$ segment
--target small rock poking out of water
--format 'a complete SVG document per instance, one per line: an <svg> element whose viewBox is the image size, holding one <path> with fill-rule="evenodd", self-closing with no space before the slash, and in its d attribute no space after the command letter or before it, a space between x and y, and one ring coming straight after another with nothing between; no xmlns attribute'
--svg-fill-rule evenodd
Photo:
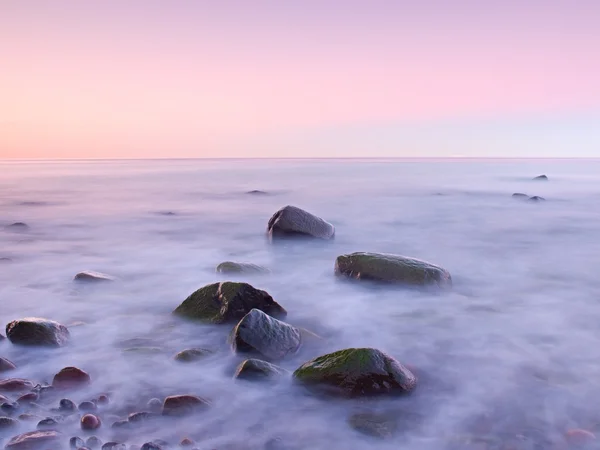
<svg viewBox="0 0 600 450"><path fill-rule="evenodd" d="M394 421L382 414L368 413L358 413L349 417L348 424L354 429L363 434L382 439L388 439L392 437L396 429L396 424Z"/></svg>
<svg viewBox="0 0 600 450"><path fill-rule="evenodd" d="M5 445L5 450L30 450L60 447L59 441L61 440L62 434L57 431L51 430L45 430L43 431L39 430L26 433L14 437Z"/></svg>
<svg viewBox="0 0 600 450"><path fill-rule="evenodd" d="M520 199L527 199L529 196L527 194L523 193L513 193L512 196L513 198Z"/></svg>
<svg viewBox="0 0 600 450"><path fill-rule="evenodd" d="M0 342L4 341L6 338L5 336L0 333Z"/></svg>
<svg viewBox="0 0 600 450"><path fill-rule="evenodd" d="M112 441L106 443L100 448L103 450L127 450L127 445L125 444L120 443Z"/></svg>
<svg viewBox="0 0 600 450"><path fill-rule="evenodd" d="M74 281L85 282L107 282L114 281L114 278L109 275L98 272L92 271L82 271L84 272L77 273L74 278Z"/></svg>
<svg viewBox="0 0 600 450"><path fill-rule="evenodd" d="M211 404L208 400L192 395L177 395L173 396L170 396L165 399L163 404L162 415L169 416L181 416L190 414L207 408Z"/></svg>
<svg viewBox="0 0 600 450"><path fill-rule="evenodd" d="M0 357L0 373L9 371L17 369L16 368L15 364L7 359Z"/></svg>
<svg viewBox="0 0 600 450"><path fill-rule="evenodd" d="M200 348L192 348L190 349L182 350L175 355L174 360L182 362L193 362L198 361L213 353L212 351Z"/></svg>
<svg viewBox="0 0 600 450"><path fill-rule="evenodd" d="M19 424L18 420L7 417L0 417L0 432L5 431L3 430L8 430L16 428L20 425Z"/></svg>
<svg viewBox="0 0 600 450"><path fill-rule="evenodd" d="M79 404L78 408L80 411L87 412L92 412L98 410L97 406L94 402L90 401L84 401Z"/></svg>
<svg viewBox="0 0 600 450"><path fill-rule="evenodd" d="M35 392L31 392L21 396L17 399L17 403L21 404L25 404L38 401L39 399L39 394Z"/></svg>
<svg viewBox="0 0 600 450"><path fill-rule="evenodd" d="M226 261L219 264L216 268L216 273L233 274L239 274L243 273L250 274L265 274L270 272L269 269L256 264L239 262Z"/></svg>
<svg viewBox="0 0 600 450"><path fill-rule="evenodd" d="M77 411L77 407L74 402L69 399L61 399L59 403L59 411L65 413L69 413Z"/></svg>
<svg viewBox="0 0 600 450"><path fill-rule="evenodd" d="M46 429L50 429L55 428L58 424L57 420L54 419L49 417L42 420L37 424L37 428L40 430Z"/></svg>
<svg viewBox="0 0 600 450"><path fill-rule="evenodd" d="M101 422L98 416L97 416L93 414L85 414L81 419L80 421L80 425L82 429L88 431L92 430L96 430L101 427Z"/></svg>
<svg viewBox="0 0 600 450"><path fill-rule="evenodd" d="M101 447L102 445L102 441L96 436L92 436L87 439L85 444L87 448L93 449L97 449Z"/></svg>
<svg viewBox="0 0 600 450"><path fill-rule="evenodd" d="M52 386L59 389L68 389L80 387L88 385L91 381L91 378L88 373L76 367L66 367L56 374L53 379Z"/></svg>
<svg viewBox="0 0 600 450"><path fill-rule="evenodd" d="M545 201L545 198L538 196L533 196L529 198L528 201L537 202Z"/></svg>
<svg viewBox="0 0 600 450"><path fill-rule="evenodd" d="M239 320L252 309L258 309L273 317L286 317L287 311L282 307L265 291L257 289L247 283L231 282L222 282L208 285L194 292L175 309L173 313L180 316L215 324L221 324Z"/></svg>
<svg viewBox="0 0 600 450"><path fill-rule="evenodd" d="M29 229L30 227L26 223L22 222L16 222L6 226L7 229L17 231L25 231Z"/></svg>
<svg viewBox="0 0 600 450"><path fill-rule="evenodd" d="M271 380L279 378L290 372L282 368L268 362L256 359L247 359L238 366L234 375L234 379L240 379L252 381Z"/></svg>
<svg viewBox="0 0 600 450"><path fill-rule="evenodd" d="M293 375L300 382L306 385L321 388L334 394L339 394L353 397L380 394L401 394L411 392L416 386L417 380L410 370L390 356L376 349L370 348L350 348L321 356L307 362L295 371Z"/></svg>
<svg viewBox="0 0 600 450"><path fill-rule="evenodd" d="M448 271L434 264L414 258L399 255L358 252L339 256L336 260L334 270L335 274L355 279L399 283L420 286L436 285L440 287L452 287L452 278Z"/></svg>
<svg viewBox="0 0 600 450"><path fill-rule="evenodd" d="M268 221L267 234L271 240L280 238L297 237L308 237L329 240L335 238L335 229L333 225L320 218L297 207L288 205L277 211Z"/></svg>
<svg viewBox="0 0 600 450"><path fill-rule="evenodd" d="M534 181L548 181L548 177L544 174L542 175L540 175L533 178Z"/></svg>
<svg viewBox="0 0 600 450"><path fill-rule="evenodd" d="M301 344L301 335L300 330L286 323L269 316L263 312L257 309L253 309L240 320L233 330L231 336L231 344L234 351L238 353L257 353L271 360L277 360L285 358L289 354L293 354L297 352Z"/></svg>
<svg viewBox="0 0 600 450"><path fill-rule="evenodd" d="M185 447L189 447L194 445L194 441L188 438L181 439L180 446Z"/></svg>
<svg viewBox="0 0 600 450"><path fill-rule="evenodd" d="M77 448L85 447L86 444L85 443L82 439L76 436L70 439L69 444L70 448L74 450L79 449Z"/></svg>
<svg viewBox="0 0 600 450"><path fill-rule="evenodd" d="M253 195L268 195L268 192L260 190L250 190L252 191L247 191L246 194Z"/></svg>
<svg viewBox="0 0 600 450"><path fill-rule="evenodd" d="M596 436L591 432L586 430L580 429L572 429L566 432L565 437L567 441L570 445L574 447L579 448L583 447L588 448L587 446L596 442Z"/></svg>
<svg viewBox="0 0 600 450"><path fill-rule="evenodd" d="M51 320L40 318L30 318L11 321L6 327L6 333L7 337L12 343L17 345L36 346L59 347L66 345L70 337L67 327L57 322Z"/></svg>
<svg viewBox="0 0 600 450"><path fill-rule="evenodd" d="M0 380L0 392L19 392L28 391L34 388L35 384L28 380L15 378Z"/></svg>

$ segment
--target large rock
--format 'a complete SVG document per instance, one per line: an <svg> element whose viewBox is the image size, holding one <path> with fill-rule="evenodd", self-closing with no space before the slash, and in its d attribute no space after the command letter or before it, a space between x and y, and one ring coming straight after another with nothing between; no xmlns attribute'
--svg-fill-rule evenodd
<svg viewBox="0 0 600 450"><path fill-rule="evenodd" d="M288 324L271 317L257 309L254 309L244 316L232 331L231 340L233 350L239 353L257 353L269 359L274 360L282 359L289 354L295 353L299 348L301 344L301 334L300 330Z"/></svg>
<svg viewBox="0 0 600 450"><path fill-rule="evenodd" d="M234 375L234 379L254 380L266 380L279 378L285 375L288 371L282 368L268 362L256 359L247 359L238 366Z"/></svg>
<svg viewBox="0 0 600 450"><path fill-rule="evenodd" d="M350 348L318 357L304 364L294 372L294 377L301 382L310 386L320 387L337 394L356 396L391 393L408 393L415 388L417 381L416 377L406 367L390 356L378 350L371 348Z"/></svg>
<svg viewBox="0 0 600 450"><path fill-rule="evenodd" d="M114 281L114 278L108 275L99 272L91 271L82 271L84 272L77 273L74 278L75 281L84 282L101 282Z"/></svg>
<svg viewBox="0 0 600 450"><path fill-rule="evenodd" d="M28 380L17 378L6 379L0 380L0 392L21 392L28 391L34 388L35 384Z"/></svg>
<svg viewBox="0 0 600 450"><path fill-rule="evenodd" d="M0 373L16 369L16 366L12 362L7 359L0 357Z"/></svg>
<svg viewBox="0 0 600 450"><path fill-rule="evenodd" d="M282 208L273 215L268 222L267 233L270 239L290 237L308 237L324 239L333 239L335 235L335 229L333 225L314 215L296 207L288 205Z"/></svg>
<svg viewBox="0 0 600 450"><path fill-rule="evenodd" d="M87 385L91 382L91 378L88 373L76 367L67 367L64 368L54 376L52 384L53 387L59 389L69 389L78 387L82 387Z"/></svg>
<svg viewBox="0 0 600 450"><path fill-rule="evenodd" d="M8 338L13 344L33 346L44 346L59 347L64 345L68 342L70 335L68 329L63 325L57 322L51 320L39 318L26 318L10 322L6 327L6 334Z"/></svg>
<svg viewBox="0 0 600 450"><path fill-rule="evenodd" d="M448 287L452 285L452 279L450 273L439 266L414 258L389 254L359 252L338 256L334 269L336 274L358 279L400 283L412 285L437 285L441 287Z"/></svg>
<svg viewBox="0 0 600 450"><path fill-rule="evenodd" d="M220 324L239 320L251 310L255 308L275 317L285 317L288 313L266 292L255 288L247 283L229 282L221 282L208 285L194 292L179 306L174 310L174 314L192 319L202 320L209 323Z"/></svg>
<svg viewBox="0 0 600 450"><path fill-rule="evenodd" d="M216 268L216 272L220 273L229 274L238 274L242 273L253 274L270 273L269 269L255 264L239 262L226 261L219 264Z"/></svg>
<svg viewBox="0 0 600 450"><path fill-rule="evenodd" d="M61 447L59 443L62 437L62 434L53 430L47 430L43 431L39 430L37 431L29 432L14 437L5 445L5 450L32 450Z"/></svg>
<svg viewBox="0 0 600 450"><path fill-rule="evenodd" d="M202 410L210 406L210 402L205 399L191 395L176 395L165 398L163 405L162 414L168 416L180 416L190 414L200 410Z"/></svg>

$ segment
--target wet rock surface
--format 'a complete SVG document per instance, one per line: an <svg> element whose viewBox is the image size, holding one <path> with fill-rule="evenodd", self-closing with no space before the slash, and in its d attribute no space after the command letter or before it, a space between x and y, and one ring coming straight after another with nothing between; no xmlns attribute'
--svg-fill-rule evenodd
<svg viewBox="0 0 600 450"><path fill-rule="evenodd" d="M257 359L247 359L238 366L234 375L234 379L239 379L252 381L269 380L278 379L290 373L287 370L265 361Z"/></svg>
<svg viewBox="0 0 600 450"><path fill-rule="evenodd" d="M25 318L10 322L6 327L6 336L12 343L17 345L32 346L60 347L66 345L70 338L70 334L66 326L51 320L39 318Z"/></svg>
<svg viewBox="0 0 600 450"><path fill-rule="evenodd" d="M288 205L277 211L270 219L267 226L267 234L270 239L292 238L294 237L315 238L329 240L335 238L335 229L333 225L314 215L297 207Z"/></svg>
<svg viewBox="0 0 600 450"><path fill-rule="evenodd" d="M16 368L15 364L8 360L8 359L0 357L0 373L5 372L12 371L10 370L15 370Z"/></svg>
<svg viewBox="0 0 600 450"><path fill-rule="evenodd" d="M397 427L395 421L388 416L383 414L369 413L358 413L350 416L348 420L349 425L354 429L359 432L366 435L382 439L388 439L392 437Z"/></svg>
<svg viewBox="0 0 600 450"><path fill-rule="evenodd" d="M64 368L54 376L52 383L52 387L59 389L67 389L85 386L91 382L91 377L84 371L76 367L67 367Z"/></svg>
<svg viewBox="0 0 600 450"><path fill-rule="evenodd" d="M270 270L262 266L256 264L240 262L226 261L219 264L216 268L216 273L233 274L265 274L270 272Z"/></svg>
<svg viewBox="0 0 600 450"><path fill-rule="evenodd" d="M170 396L165 399L163 404L162 415L169 416L181 416L191 414L205 409L211 404L208 400L192 395L177 395L173 396Z"/></svg>
<svg viewBox="0 0 600 450"><path fill-rule="evenodd" d="M12 378L10 379L6 379L0 380L0 393L13 392L21 392L31 390L35 385L31 381L23 379L17 378Z"/></svg>
<svg viewBox="0 0 600 450"><path fill-rule="evenodd" d="M537 176L532 179L535 181L548 181L548 179L547 175L543 174L538 176Z"/></svg>
<svg viewBox="0 0 600 450"><path fill-rule="evenodd" d="M51 448L54 446L60 446L59 442L61 442L62 434L53 430L42 430L38 431L34 431L25 433L14 437L6 444L5 449L8 450L36 450L42 448Z"/></svg>
<svg viewBox="0 0 600 450"><path fill-rule="evenodd" d="M266 291L257 289L247 283L229 282L222 282L208 285L196 291L187 298L180 306L175 309L174 314L187 318L199 320L210 323L219 324L239 320L252 309L256 308L274 317L285 317L287 313Z"/></svg>
<svg viewBox="0 0 600 450"><path fill-rule="evenodd" d="M174 356L174 360L181 362L193 362L201 360L214 353L210 350L199 348L189 348L191 349L186 349L179 352Z"/></svg>

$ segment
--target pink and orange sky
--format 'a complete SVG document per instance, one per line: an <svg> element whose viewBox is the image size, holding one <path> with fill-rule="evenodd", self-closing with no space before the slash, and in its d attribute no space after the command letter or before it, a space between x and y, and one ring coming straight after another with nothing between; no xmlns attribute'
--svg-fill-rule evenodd
<svg viewBox="0 0 600 450"><path fill-rule="evenodd" d="M596 0L412 0L304 0L300 1L250 0L89 0L0 0L0 158L316 157L433 156L600 156L600 1Z"/></svg>

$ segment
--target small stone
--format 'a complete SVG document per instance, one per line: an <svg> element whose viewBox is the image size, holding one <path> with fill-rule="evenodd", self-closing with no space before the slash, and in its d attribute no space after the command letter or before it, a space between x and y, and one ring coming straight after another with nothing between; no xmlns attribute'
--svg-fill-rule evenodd
<svg viewBox="0 0 600 450"><path fill-rule="evenodd" d="M65 367L60 372L55 375L52 384L53 387L61 389L66 389L84 386L89 384L91 381L90 375L78 368L74 367Z"/></svg>
<svg viewBox="0 0 600 450"><path fill-rule="evenodd" d="M45 418L38 423L37 428L40 429L47 429L52 428L58 425L58 422L53 418Z"/></svg>
<svg viewBox="0 0 600 450"><path fill-rule="evenodd" d="M116 442L111 441L106 443L102 446L102 450L127 450L127 446L124 444Z"/></svg>
<svg viewBox="0 0 600 450"><path fill-rule="evenodd" d="M29 229L29 227L26 223L22 222L16 222L6 226L6 228L13 230L18 230L23 231Z"/></svg>
<svg viewBox="0 0 600 450"><path fill-rule="evenodd" d="M61 399L59 403L59 410L62 412L72 412L77 410L77 407L74 402L68 399Z"/></svg>
<svg viewBox="0 0 600 450"><path fill-rule="evenodd" d="M80 403L78 407L80 411L88 412L92 412L97 410L98 409L96 404L90 401L85 401L81 403Z"/></svg>
<svg viewBox="0 0 600 450"><path fill-rule="evenodd" d="M147 412L143 411L145 412L139 412L130 414L128 417L128 422L133 423L137 423L146 421L157 418L159 415L156 413L151 412Z"/></svg>
<svg viewBox="0 0 600 450"><path fill-rule="evenodd" d="M545 198L538 196L533 196L529 198L528 201L536 202L545 201Z"/></svg>
<svg viewBox="0 0 600 450"><path fill-rule="evenodd" d="M545 174L543 175L536 176L533 180L538 181L548 181L548 178Z"/></svg>
<svg viewBox="0 0 600 450"><path fill-rule="evenodd" d="M253 190L245 192L250 195L267 195L269 194L265 191L259 190Z"/></svg>
<svg viewBox="0 0 600 450"><path fill-rule="evenodd" d="M289 372L282 368L264 361L256 359L247 359L240 364L237 369L234 378L248 380L262 380L279 378Z"/></svg>
<svg viewBox="0 0 600 450"><path fill-rule="evenodd" d="M101 405L105 405L109 403L109 397L106 395L100 395L97 400L97 403Z"/></svg>
<svg viewBox="0 0 600 450"><path fill-rule="evenodd" d="M22 404L27 404L33 402L37 402L39 399L39 394L35 393L36 392L32 392L23 395L17 399L17 403Z"/></svg>
<svg viewBox="0 0 600 450"><path fill-rule="evenodd" d="M26 422L38 421L41 419L40 417L32 414L25 413L19 415L18 418L21 421L28 421Z"/></svg>
<svg viewBox="0 0 600 450"><path fill-rule="evenodd" d="M528 195L523 193L513 193L512 196L513 198L524 199L528 198Z"/></svg>
<svg viewBox="0 0 600 450"><path fill-rule="evenodd" d="M164 400L162 414L170 416L179 416L189 414L206 408L211 403L205 399L191 395L176 395L168 397Z"/></svg>
<svg viewBox="0 0 600 450"><path fill-rule="evenodd" d="M60 347L66 345L70 337L68 329L63 325L57 322L46 319L30 317L10 322L6 327L6 336L14 345L35 346Z"/></svg>
<svg viewBox="0 0 600 450"><path fill-rule="evenodd" d="M586 445L596 441L596 436L592 432L582 429L572 429L567 431L565 437L570 445L579 446Z"/></svg>
<svg viewBox="0 0 600 450"><path fill-rule="evenodd" d="M28 380L15 378L10 379L0 380L0 392L17 392L28 391L34 388L35 384Z"/></svg>
<svg viewBox="0 0 600 450"><path fill-rule="evenodd" d="M193 441L188 438L181 439L180 446L185 447L191 446L194 445L194 441Z"/></svg>
<svg viewBox="0 0 600 450"><path fill-rule="evenodd" d="M6 337L0 333L0 342L1 342L6 339Z"/></svg>
<svg viewBox="0 0 600 450"><path fill-rule="evenodd" d="M7 359L0 357L0 373L9 371L17 369L16 368L16 366L12 362Z"/></svg>
<svg viewBox="0 0 600 450"><path fill-rule="evenodd" d="M101 425L101 421L100 420L96 415L90 414L85 414L81 419L80 423L83 430L94 430L98 429Z"/></svg>
<svg viewBox="0 0 600 450"><path fill-rule="evenodd" d="M19 407L18 403L14 402L13 403L9 402L4 402L0 407L0 411L8 415L13 415L18 412Z"/></svg>
<svg viewBox="0 0 600 450"><path fill-rule="evenodd" d="M192 348L190 349L182 350L175 355L174 360L182 362L192 362L197 361L213 353L212 351L200 348Z"/></svg>
<svg viewBox="0 0 600 450"><path fill-rule="evenodd" d="M396 428L395 423L383 415L370 413L363 413L359 414L355 414L350 417L348 421L351 427L363 434L383 439L391 438Z"/></svg>
<svg viewBox="0 0 600 450"><path fill-rule="evenodd" d="M7 417L0 417L0 432L4 430L7 430L15 428L20 424L17 420Z"/></svg>
<svg viewBox="0 0 600 450"><path fill-rule="evenodd" d="M130 426L131 425L129 421L127 420L119 420L112 423L111 428L116 429L122 428L126 428Z"/></svg>
<svg viewBox="0 0 600 450"><path fill-rule="evenodd" d="M333 225L314 215L295 206L288 205L280 209L269 219L267 227L267 234L271 241L278 238L295 237L313 238L326 239L324 240L334 239L335 235L335 229Z"/></svg>
<svg viewBox="0 0 600 450"><path fill-rule="evenodd" d="M58 442L60 441L62 435L57 431L52 430L40 431L39 430L26 433L14 437L5 445L5 450L30 450L40 448L52 448L55 446L59 446Z"/></svg>
<svg viewBox="0 0 600 450"><path fill-rule="evenodd" d="M216 273L233 274L240 274L244 273L249 274L265 274L270 272L270 270L262 266L250 263L236 262L231 261L227 261L219 264L216 269Z"/></svg>
<svg viewBox="0 0 600 450"><path fill-rule="evenodd" d="M72 437L69 442L69 445L71 449L77 449L85 446L85 442L81 438L77 437Z"/></svg>
<svg viewBox="0 0 600 450"><path fill-rule="evenodd" d="M96 449L101 447L102 445L102 441L96 436L90 436L86 441L85 445L91 449Z"/></svg>
<svg viewBox="0 0 600 450"><path fill-rule="evenodd" d="M74 281L87 282L103 282L114 281L114 278L108 275L99 272L89 271L86 271L75 274Z"/></svg>
<svg viewBox="0 0 600 450"><path fill-rule="evenodd" d="M160 412L162 409L163 403L160 399L156 398L150 399L147 405L150 411L156 412Z"/></svg>

